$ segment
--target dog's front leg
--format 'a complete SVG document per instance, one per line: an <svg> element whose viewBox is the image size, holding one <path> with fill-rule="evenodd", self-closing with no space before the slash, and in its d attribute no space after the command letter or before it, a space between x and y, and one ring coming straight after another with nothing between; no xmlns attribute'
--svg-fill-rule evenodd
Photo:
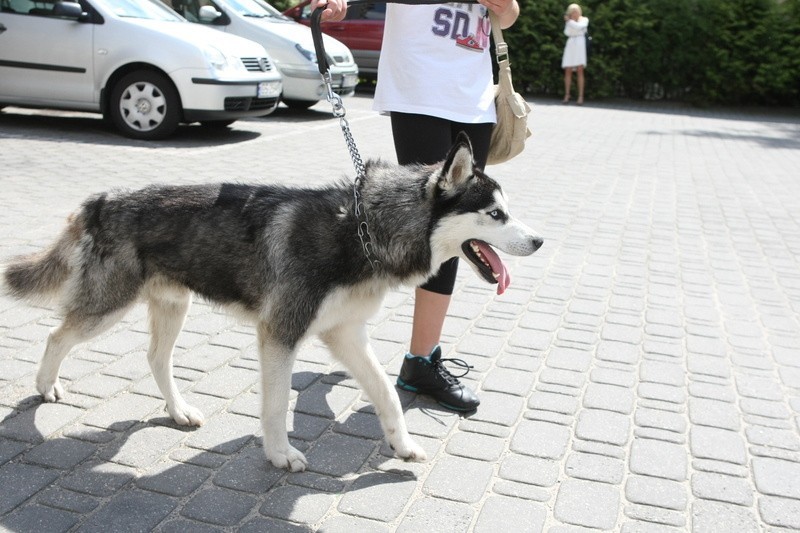
<svg viewBox="0 0 800 533"><path fill-rule="evenodd" d="M268 327L262 324L258 329L259 354L261 369L261 376L263 447L267 458L275 467L288 469L293 472L304 471L309 462L302 453L290 445L286 428L286 419L288 411L292 369L295 357L295 351L274 340L268 333Z"/></svg>
<svg viewBox="0 0 800 533"><path fill-rule="evenodd" d="M427 453L411 437L408 433L398 394L373 352L369 344L366 329L363 324L356 325L350 324L330 330L322 336L335 358L344 364L348 371L356 380L374 405L385 435L390 445L398 456L409 461L422 462L427 460Z"/></svg>

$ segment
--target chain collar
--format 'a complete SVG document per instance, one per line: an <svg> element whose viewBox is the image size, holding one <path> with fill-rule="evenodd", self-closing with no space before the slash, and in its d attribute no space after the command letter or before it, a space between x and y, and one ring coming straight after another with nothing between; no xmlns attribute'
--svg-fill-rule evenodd
<svg viewBox="0 0 800 533"><path fill-rule="evenodd" d="M371 235L368 216L364 204L361 190L364 184L365 172L365 166L358 151L347 120L345 116L346 112L340 96L333 91L330 70L322 76L327 89L327 100L331 103L333 116L339 118L342 131L356 172L356 176L353 185L354 212L358 225L357 231L365 257L373 270L377 270L381 262L374 257L373 239Z"/></svg>

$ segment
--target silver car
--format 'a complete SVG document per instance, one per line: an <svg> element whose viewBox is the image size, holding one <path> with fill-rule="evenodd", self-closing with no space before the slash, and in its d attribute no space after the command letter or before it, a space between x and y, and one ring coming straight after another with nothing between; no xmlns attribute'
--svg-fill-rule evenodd
<svg viewBox="0 0 800 533"><path fill-rule="evenodd" d="M326 93L318 68L310 29L285 16L263 0L164 0L190 21L210 26L226 33L240 36L262 44L275 62L282 76L283 82L282 102L293 108L308 108L324 97ZM329 36L323 35L324 43L329 64L333 89L341 96L352 95L358 82L358 68L349 49L344 44Z"/></svg>
<svg viewBox="0 0 800 533"><path fill-rule="evenodd" d="M0 0L0 105L55 108L99 112L112 121L123 134L138 139L155 139L170 136L180 123L200 122L211 127L227 125L239 118L265 115L275 109L282 91L280 74L262 46L252 41L193 25L156 0L82 0L78 3L49 0Z"/></svg>

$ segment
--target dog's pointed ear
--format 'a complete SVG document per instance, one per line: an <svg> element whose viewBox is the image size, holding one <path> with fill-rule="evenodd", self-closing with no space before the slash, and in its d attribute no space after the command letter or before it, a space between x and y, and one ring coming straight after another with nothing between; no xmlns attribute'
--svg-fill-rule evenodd
<svg viewBox="0 0 800 533"><path fill-rule="evenodd" d="M465 183L475 172L472 147L468 137L463 131L458 134L455 142L448 155L445 161L441 172L438 178L437 185L440 190L444 192L452 191L458 188Z"/></svg>

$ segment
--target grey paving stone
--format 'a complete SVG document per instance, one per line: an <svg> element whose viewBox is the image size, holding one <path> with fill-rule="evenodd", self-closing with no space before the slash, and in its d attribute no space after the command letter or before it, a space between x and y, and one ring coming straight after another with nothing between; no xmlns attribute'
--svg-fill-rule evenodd
<svg viewBox="0 0 800 533"><path fill-rule="evenodd" d="M745 431L747 440L750 444L795 451L800 450L800 438L794 429L779 429L762 426L750 426Z"/></svg>
<svg viewBox="0 0 800 533"><path fill-rule="evenodd" d="M625 470L625 465L622 460L607 456L581 452L574 452L569 454L565 467L565 473L569 476L574 478L616 484L622 483Z"/></svg>
<svg viewBox="0 0 800 533"><path fill-rule="evenodd" d="M117 377L99 374L94 374L82 378L70 384L68 388L69 391L99 398L109 398L132 385L131 381Z"/></svg>
<svg viewBox="0 0 800 533"><path fill-rule="evenodd" d="M220 488L209 488L203 490L190 499L183 507L180 512L185 517L200 521L223 526L231 526L240 522L259 502L254 498L239 492Z"/></svg>
<svg viewBox="0 0 800 533"><path fill-rule="evenodd" d="M296 411L307 414L332 419L337 418L358 399L360 393L357 389L341 386L330 385L319 381L301 393L298 397L295 408Z"/></svg>
<svg viewBox="0 0 800 533"><path fill-rule="evenodd" d="M499 531L510 531L530 533L538 533L544 530L544 526L547 515L547 509L545 505L538 503L521 500L504 496L490 496L483 505L474 528L475 533L493 533Z"/></svg>
<svg viewBox="0 0 800 533"><path fill-rule="evenodd" d="M459 432L451 436L446 446L446 451L453 455L483 461L494 462L498 460L504 451L506 446L506 439L479 434Z"/></svg>
<svg viewBox="0 0 800 533"><path fill-rule="evenodd" d="M756 486L759 492L763 494L791 498L800 499L800 464L771 458L759 457L754 457L752 461L753 475Z"/></svg>
<svg viewBox="0 0 800 533"><path fill-rule="evenodd" d="M771 401L749 398L741 398L739 402L739 406L744 413L770 418L781 419L789 418L790 414L784 402Z"/></svg>
<svg viewBox="0 0 800 533"><path fill-rule="evenodd" d="M536 485L544 487L550 487L556 484L559 476L559 465L556 461L514 454L509 454L502 460L498 474L503 479Z"/></svg>
<svg viewBox="0 0 800 533"><path fill-rule="evenodd" d="M134 482L139 488L176 497L187 496L196 490L213 473L205 468L188 464L174 462L168 460L157 464L150 468Z"/></svg>
<svg viewBox="0 0 800 533"><path fill-rule="evenodd" d="M4 487L0 494L0 514L7 513L44 488L58 478L58 472L36 466L10 463L0 467L0 487Z"/></svg>
<svg viewBox="0 0 800 533"><path fill-rule="evenodd" d="M416 488L417 484L416 479L393 474L366 473L358 477L340 500L337 509L343 513L386 523L392 522L399 517Z"/></svg>
<svg viewBox="0 0 800 533"><path fill-rule="evenodd" d="M466 531L473 519L475 513L472 507L466 504L437 498L417 499L411 506L396 529L397 533L414 533L422 531L453 532Z"/></svg>
<svg viewBox="0 0 800 533"><path fill-rule="evenodd" d="M228 366L224 366L209 373L205 378L195 385L193 389L195 393L200 393L227 399L232 398L249 389L258 381L258 372L246 369Z"/></svg>
<svg viewBox="0 0 800 533"><path fill-rule="evenodd" d="M362 533L390 533L390 527L384 524L348 515L335 515L326 519L319 528L319 533L351 533L355 531ZM266 528L259 531L270 530Z"/></svg>
<svg viewBox="0 0 800 533"><path fill-rule="evenodd" d="M633 409L634 396L632 392L625 388L616 386L591 383L587 386L583 399L583 405L588 408L601 409L629 415Z"/></svg>
<svg viewBox="0 0 800 533"><path fill-rule="evenodd" d="M738 433L722 429L700 426L693 426L690 430L690 446L692 455L697 458L714 459L739 464L745 464L747 456L744 441Z"/></svg>
<svg viewBox="0 0 800 533"><path fill-rule="evenodd" d="M744 533L756 533L760 529L756 518L750 509L736 505L704 500L695 500L692 506L692 533L710 533L720 531L734 531Z"/></svg>
<svg viewBox="0 0 800 533"><path fill-rule="evenodd" d="M647 476L634 476L628 477L625 487L625 494L628 501L635 503L682 511L686 508L687 502L686 488L680 483L665 479Z"/></svg>
<svg viewBox="0 0 800 533"><path fill-rule="evenodd" d="M630 449L629 467L632 472L640 474L681 481L686 480L688 464L684 446L651 439L634 439Z"/></svg>
<svg viewBox="0 0 800 533"><path fill-rule="evenodd" d="M18 531L22 532L29 531L65 532L70 530L78 521L80 517L78 514L66 511L38 505L28 505L0 519L0 527L8 531Z"/></svg>
<svg viewBox="0 0 800 533"><path fill-rule="evenodd" d="M259 512L267 516L304 524L312 524L321 520L333 504L334 496L330 494L299 486L283 486L270 491L264 499L264 504L260 507Z"/></svg>
<svg viewBox="0 0 800 533"><path fill-rule="evenodd" d="M567 415L572 415L577 411L578 405L578 399L573 396L545 392L535 391L529 396L528 405L528 409L550 411Z"/></svg>
<svg viewBox="0 0 800 533"><path fill-rule="evenodd" d="M684 385L686 379L684 366L681 364L649 360L645 360L641 362L639 369L639 376L642 381L658 383L679 387Z"/></svg>
<svg viewBox="0 0 800 533"><path fill-rule="evenodd" d="M136 477L136 472L133 468L100 460L93 460L82 464L74 471L58 482L60 486L79 492L101 497L109 496L127 484Z"/></svg>
<svg viewBox="0 0 800 533"><path fill-rule="evenodd" d="M119 431L125 430L144 418L151 413L164 406L163 400L137 394L122 393L90 411L82 421L82 423L103 428L112 428Z"/></svg>
<svg viewBox="0 0 800 533"><path fill-rule="evenodd" d="M209 524L205 524L192 520L180 519L170 520L161 524L159 528L162 533L184 533L188 532L195 533L217 533L220 531L220 527Z"/></svg>
<svg viewBox="0 0 800 533"><path fill-rule="evenodd" d="M485 462L472 460L459 457L449 457L445 456L438 459L434 465L423 486L423 492L433 496L468 503L478 502L483 496L490 482L493 471L492 465Z"/></svg>
<svg viewBox="0 0 800 533"><path fill-rule="evenodd" d="M800 501L793 499L789 499L766 496L759 498L758 507L761 516L764 522L772 526L787 528L794 530L800 529Z"/></svg>
<svg viewBox="0 0 800 533"><path fill-rule="evenodd" d="M687 524L686 511L676 511L654 506L635 504L629 504L624 507L624 513L626 517L640 521L644 521L665 526L671 526L683 528Z"/></svg>
<svg viewBox="0 0 800 533"><path fill-rule="evenodd" d="M97 510L81 527L81 531L105 533L109 530L109 526L113 523L113 528L122 531L149 531L159 524L177 505L177 501L170 498L152 493L135 491L125 491L116 495L108 502Z"/></svg>
<svg viewBox="0 0 800 533"><path fill-rule="evenodd" d="M655 524L650 522L638 521L632 521L623 523L619 533L680 533L681 530L673 527L660 524Z"/></svg>
<svg viewBox="0 0 800 533"><path fill-rule="evenodd" d="M586 372L589 368L591 360L591 352L587 350L579 350L575 349L558 347L552 347L544 363L550 368L566 370L578 372Z"/></svg>
<svg viewBox="0 0 800 533"><path fill-rule="evenodd" d="M743 478L708 472L697 472L692 475L691 484L693 495L699 498L724 502L747 506L753 506L753 491L751 485Z"/></svg>
<svg viewBox="0 0 800 533"><path fill-rule="evenodd" d="M353 436L377 440L383 438L383 432L378 417L372 413L366 413L357 412L350 413L344 421L334 423L333 430L337 432Z"/></svg>
<svg viewBox="0 0 800 533"><path fill-rule="evenodd" d="M689 372L695 375L706 376L712 376L722 378L729 378L731 375L731 367L730 362L726 359L714 356L689 353L687 357L687 368Z"/></svg>
<svg viewBox="0 0 800 533"><path fill-rule="evenodd" d="M567 387L578 389L582 388L586 380L586 376L585 372L574 371L555 368L544 368L541 372L538 379L539 383L545 383ZM577 394L577 391L571 391L570 394Z"/></svg>
<svg viewBox="0 0 800 533"><path fill-rule="evenodd" d="M690 398L689 403L689 411L690 419L693 424L713 427L735 431L739 430L741 425L739 412L734 404L701 398Z"/></svg>
<svg viewBox="0 0 800 533"><path fill-rule="evenodd" d="M136 468L146 468L162 457L168 455L169 451L177 446L180 442L186 438L186 433L177 429L161 426L145 426L119 440L102 451L100 455L105 458L114 462Z"/></svg>
<svg viewBox="0 0 800 533"><path fill-rule="evenodd" d="M28 448L29 444L3 438L0 438L0 465L4 464L20 454Z"/></svg>
<svg viewBox="0 0 800 533"><path fill-rule="evenodd" d="M250 441L255 433L261 428L258 419L228 413L224 413L214 417L199 428L195 429L185 441L186 445L204 450L227 455L235 453Z"/></svg>
<svg viewBox="0 0 800 533"><path fill-rule="evenodd" d="M469 416L471 420L494 423L502 426L511 427L516 423L525 405L525 399L517 396L493 392L481 392L479 396L481 401L480 408L474 413ZM408 430L417 433L417 431L412 431L410 425ZM435 436L428 433L424 433L429 436Z"/></svg>
<svg viewBox="0 0 800 533"><path fill-rule="evenodd" d="M780 385L773 380L768 378L740 374L736 376L735 380L737 389L740 395L749 398L764 400L781 401L783 398Z"/></svg>
<svg viewBox="0 0 800 533"><path fill-rule="evenodd" d="M640 383L636 389L640 397L676 404L681 404L686 402L686 393L685 388L655 383Z"/></svg>
<svg viewBox="0 0 800 533"><path fill-rule="evenodd" d="M91 443L65 438L59 438L47 441L30 450L25 454L24 459L27 463L32 463L53 468L70 469L90 456L96 451L97 447Z"/></svg>
<svg viewBox="0 0 800 533"><path fill-rule="evenodd" d="M606 484L589 481L568 479L560 485L553 512L556 519L569 524L602 529L612 529L617 522L620 502L619 490L615 487Z"/></svg>
<svg viewBox="0 0 800 533"><path fill-rule="evenodd" d="M87 514L98 506L99 501L98 498L75 492L53 485L38 494L36 498L36 502L52 507L68 511L72 511L81 514Z"/></svg>
<svg viewBox="0 0 800 533"><path fill-rule="evenodd" d="M565 454L570 435L570 429L563 426L537 421L523 420L518 425L510 444L510 450L520 453L548 459L560 459Z"/></svg>
<svg viewBox="0 0 800 533"><path fill-rule="evenodd" d="M366 461L377 446L377 442L349 436L336 434L330 434L322 437L306 456L310 464L308 468L314 472L335 476L342 476L349 473L357 472Z"/></svg>
<svg viewBox="0 0 800 533"><path fill-rule="evenodd" d="M614 368L596 367L591 370L590 376L590 380L595 383L601 384L614 385L631 389L635 386L637 377L633 370Z"/></svg>
<svg viewBox="0 0 800 533"><path fill-rule="evenodd" d="M689 384L689 392L693 397L700 398L705 398L728 402L732 402L736 401L737 397L735 390L729 385L700 382L694 382Z"/></svg>
<svg viewBox="0 0 800 533"><path fill-rule="evenodd" d="M575 430L575 434L578 438L616 445L624 445L628 440L630 432L630 417L618 413L593 409L584 409L579 413L578 420Z"/></svg>
<svg viewBox="0 0 800 533"><path fill-rule="evenodd" d="M496 368L491 370L484 380L481 386L482 390L505 393L517 396L527 396L530 392L533 386L535 376L531 372L511 369L507 368Z"/></svg>
<svg viewBox="0 0 800 533"><path fill-rule="evenodd" d="M236 455L221 468L214 476L213 480L215 485L236 490L257 494L264 494L276 484L285 474L284 470L273 467L267 460L262 447L249 447Z"/></svg>
<svg viewBox="0 0 800 533"><path fill-rule="evenodd" d="M684 433L687 428L687 424L686 417L681 414L638 406L635 411L634 422L637 426L653 428L671 431L678 433Z"/></svg>
<svg viewBox="0 0 800 533"><path fill-rule="evenodd" d="M0 427L0 436L32 443L38 443L70 424L83 414L84 410L60 403L47 403L21 412L12 418L4 420Z"/></svg>

